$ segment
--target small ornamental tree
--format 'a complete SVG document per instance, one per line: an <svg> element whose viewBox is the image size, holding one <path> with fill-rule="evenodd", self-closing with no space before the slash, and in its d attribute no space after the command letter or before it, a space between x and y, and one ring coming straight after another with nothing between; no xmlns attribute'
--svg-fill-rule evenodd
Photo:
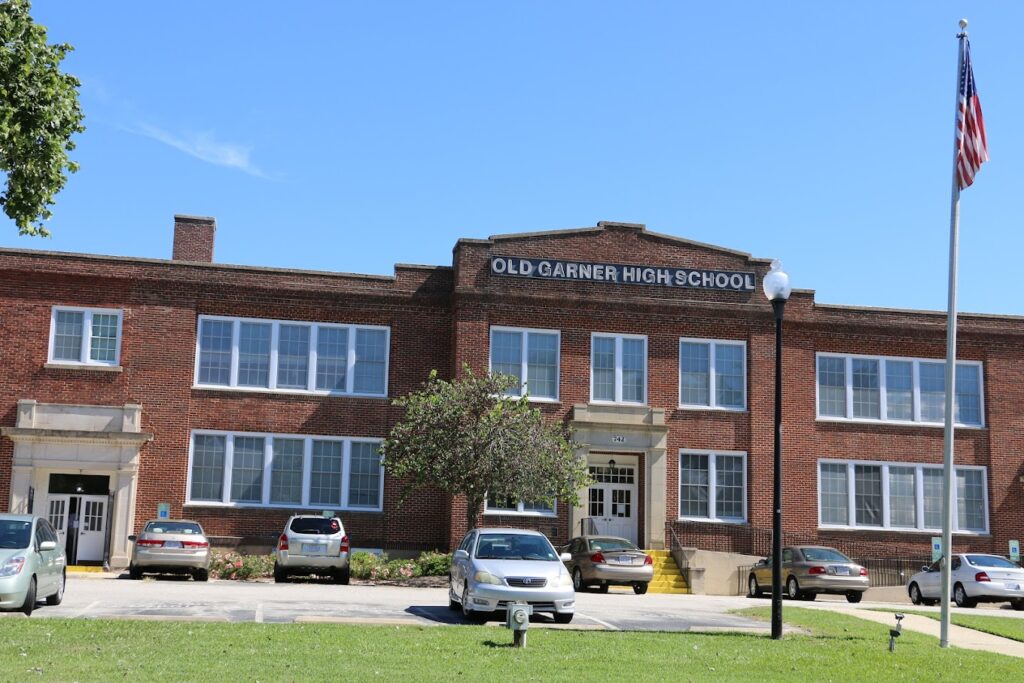
<svg viewBox="0 0 1024 683"><path fill-rule="evenodd" d="M590 483L585 461L575 456L575 449L565 425L548 423L537 409L530 406L526 398L506 397L507 390L518 385L519 379L507 375L491 374L479 377L464 367L464 377L451 381L439 379L435 370L422 388L394 401L395 405L405 408L406 413L380 447L384 468L391 475L404 481L401 500L418 487L433 485L450 494L465 496L468 528L473 528L481 506L489 496L491 500L519 500L551 503L556 498L573 506L578 500L578 491Z"/></svg>
<svg viewBox="0 0 1024 683"><path fill-rule="evenodd" d="M74 172L79 168L66 154L75 148L71 135L84 131L78 99L79 80L60 71L60 63L72 48L69 44L48 44L46 28L33 22L29 13L31 6L29 0L6 0L0 3L0 172L6 176L6 186L0 194L0 205L17 226L20 234L45 236L49 234L42 223L52 215L48 207L66 182L65 171Z"/></svg>

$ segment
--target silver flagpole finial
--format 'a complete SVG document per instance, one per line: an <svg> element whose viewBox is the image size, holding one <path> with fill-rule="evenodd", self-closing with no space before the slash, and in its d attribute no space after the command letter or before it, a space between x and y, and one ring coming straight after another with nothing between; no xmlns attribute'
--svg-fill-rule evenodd
<svg viewBox="0 0 1024 683"><path fill-rule="evenodd" d="M960 25L961 30L966 30L966 29L968 25L968 21L966 18L962 18L959 22L959 27Z"/></svg>

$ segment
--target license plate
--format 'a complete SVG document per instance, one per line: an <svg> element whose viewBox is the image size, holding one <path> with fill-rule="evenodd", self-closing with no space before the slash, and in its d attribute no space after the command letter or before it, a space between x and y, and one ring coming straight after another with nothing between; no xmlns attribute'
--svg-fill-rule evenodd
<svg viewBox="0 0 1024 683"><path fill-rule="evenodd" d="M831 573L837 575L842 575L846 576L850 574L850 569L847 567L830 567Z"/></svg>
<svg viewBox="0 0 1024 683"><path fill-rule="evenodd" d="M163 544L165 548L182 548L182 543L179 541L167 541Z"/></svg>
<svg viewBox="0 0 1024 683"><path fill-rule="evenodd" d="M617 561L621 564L632 564L632 558L628 556L619 556Z"/></svg>
<svg viewBox="0 0 1024 683"><path fill-rule="evenodd" d="M1013 584L1007 583L1005 588L1012 590L1020 590L1022 585L1018 584Z"/></svg>
<svg viewBox="0 0 1024 683"><path fill-rule="evenodd" d="M321 554L326 552L326 545L320 544L303 544L302 546L303 552L313 554Z"/></svg>

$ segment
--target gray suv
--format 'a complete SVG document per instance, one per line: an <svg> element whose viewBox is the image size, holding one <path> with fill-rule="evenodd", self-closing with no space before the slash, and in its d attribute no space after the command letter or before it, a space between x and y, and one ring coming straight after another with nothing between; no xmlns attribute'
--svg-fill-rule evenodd
<svg viewBox="0 0 1024 683"><path fill-rule="evenodd" d="M311 515L293 515L287 522L275 549L274 580L279 583L287 582L290 575L315 575L332 577L336 583L347 585L350 579L349 557L350 553L350 542L340 518Z"/></svg>

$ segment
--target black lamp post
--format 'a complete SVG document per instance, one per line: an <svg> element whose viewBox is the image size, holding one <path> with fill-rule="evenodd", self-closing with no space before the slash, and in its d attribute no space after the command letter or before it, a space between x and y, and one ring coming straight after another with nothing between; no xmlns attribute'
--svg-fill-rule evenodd
<svg viewBox="0 0 1024 683"><path fill-rule="evenodd" d="M770 270L764 277L762 282L764 293L772 305L776 324L775 347L775 420L773 484L772 587L771 628L773 639L781 639L783 630L782 611L782 519L781 515L782 503L782 460L781 455L782 433L782 327L784 307L791 293L791 287L788 274L782 270L781 261L773 260Z"/></svg>

